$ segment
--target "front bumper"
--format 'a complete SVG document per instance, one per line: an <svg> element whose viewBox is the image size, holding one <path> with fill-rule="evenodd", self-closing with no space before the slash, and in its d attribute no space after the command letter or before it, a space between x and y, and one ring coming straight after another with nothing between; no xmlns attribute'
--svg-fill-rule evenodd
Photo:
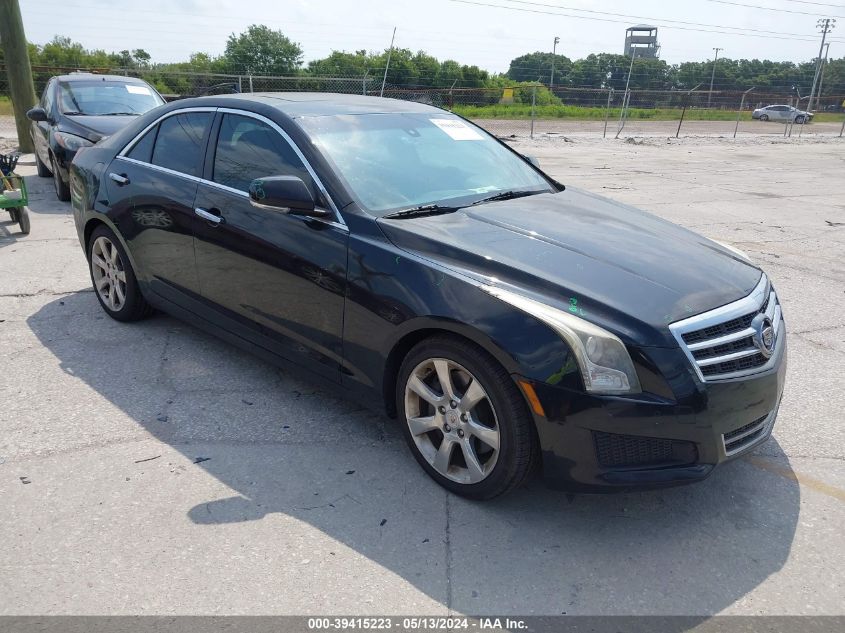
<svg viewBox="0 0 845 633"><path fill-rule="evenodd" d="M720 464L751 451L770 437L783 392L786 372L786 336L780 336L773 357L774 361L766 371L742 378L704 383L691 373L685 377L690 387L682 398L673 399L645 396L635 399L624 397L594 396L531 381L546 416L534 415L542 450L544 477L550 486L576 491L597 492L678 485L705 479ZM689 366L680 348L677 352L679 366Z"/></svg>

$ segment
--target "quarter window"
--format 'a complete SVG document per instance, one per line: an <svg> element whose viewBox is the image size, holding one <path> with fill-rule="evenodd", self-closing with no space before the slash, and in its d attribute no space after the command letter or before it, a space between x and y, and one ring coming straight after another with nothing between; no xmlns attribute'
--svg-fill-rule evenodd
<svg viewBox="0 0 845 633"><path fill-rule="evenodd" d="M152 164L179 172L187 175L198 176L200 168L204 138L213 114L209 112L187 112L165 118L159 125L159 130L152 154Z"/></svg>
<svg viewBox="0 0 845 633"><path fill-rule="evenodd" d="M158 126L154 126L141 138L127 154L127 157L133 159L147 163L151 161L153 149L155 143Z"/></svg>
<svg viewBox="0 0 845 633"><path fill-rule="evenodd" d="M243 191L248 191L250 182L255 179L268 176L289 175L300 177L314 191L309 173L289 143L273 128L261 121L245 116L230 114L224 114L221 122L215 154L212 178L214 182Z"/></svg>

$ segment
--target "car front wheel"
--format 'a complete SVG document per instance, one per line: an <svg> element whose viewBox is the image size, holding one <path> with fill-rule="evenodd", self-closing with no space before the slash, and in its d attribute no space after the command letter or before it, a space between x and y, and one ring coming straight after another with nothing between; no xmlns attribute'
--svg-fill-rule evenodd
<svg viewBox="0 0 845 633"><path fill-rule="evenodd" d="M443 487L457 494L476 499L489 499L507 492L522 483L530 473L538 452L533 423L524 400L510 376L486 351L463 339L444 335L427 339L416 345L404 359L397 384L397 406L406 440L414 456L426 472Z"/></svg>
<svg viewBox="0 0 845 633"><path fill-rule="evenodd" d="M101 225L94 230L89 241L88 252L89 265L92 282L98 301L107 314L118 321L134 321L150 316L152 309L141 294L134 272L125 251L113 232L107 226Z"/></svg>
<svg viewBox="0 0 845 633"><path fill-rule="evenodd" d="M69 186L61 177L55 157L51 157L51 165L55 190L58 199L62 201L68 201L71 199Z"/></svg>
<svg viewBox="0 0 845 633"><path fill-rule="evenodd" d="M769 119L768 115L764 114L763 114L758 118L762 121L768 121Z"/></svg>
<svg viewBox="0 0 845 633"><path fill-rule="evenodd" d="M38 155L36 150L35 159L37 171L37 175L40 177L50 177L51 175L50 169L42 162Z"/></svg>

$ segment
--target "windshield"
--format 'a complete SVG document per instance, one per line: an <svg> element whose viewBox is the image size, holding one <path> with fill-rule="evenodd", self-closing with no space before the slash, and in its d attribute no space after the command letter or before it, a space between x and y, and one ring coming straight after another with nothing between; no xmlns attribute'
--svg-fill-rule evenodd
<svg viewBox="0 0 845 633"><path fill-rule="evenodd" d="M147 85L114 81L92 80L59 83L59 100L61 113L68 115L89 115L93 116L114 115L140 115L164 103L160 96Z"/></svg>
<svg viewBox="0 0 845 633"><path fill-rule="evenodd" d="M501 192L546 192L555 191L550 183L527 163L482 130L448 113L433 112L429 114L398 113L304 117L297 120L344 180L363 207L379 216L400 209L433 204L462 206Z"/></svg>

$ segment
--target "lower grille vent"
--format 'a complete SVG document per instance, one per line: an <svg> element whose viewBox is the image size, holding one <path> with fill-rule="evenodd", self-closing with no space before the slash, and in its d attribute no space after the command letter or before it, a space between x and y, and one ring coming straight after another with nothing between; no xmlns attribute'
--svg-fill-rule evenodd
<svg viewBox="0 0 845 633"><path fill-rule="evenodd" d="M623 435L604 432L594 431L593 435L598 460L601 465L607 467L655 466L690 463L694 462L697 458L697 453L694 445L690 442L685 442L666 439Z"/></svg>
<svg viewBox="0 0 845 633"><path fill-rule="evenodd" d="M750 423L736 429L727 433L723 434L723 441L726 455L729 456L738 452L756 442L766 432L771 414L771 413L759 418Z"/></svg>

